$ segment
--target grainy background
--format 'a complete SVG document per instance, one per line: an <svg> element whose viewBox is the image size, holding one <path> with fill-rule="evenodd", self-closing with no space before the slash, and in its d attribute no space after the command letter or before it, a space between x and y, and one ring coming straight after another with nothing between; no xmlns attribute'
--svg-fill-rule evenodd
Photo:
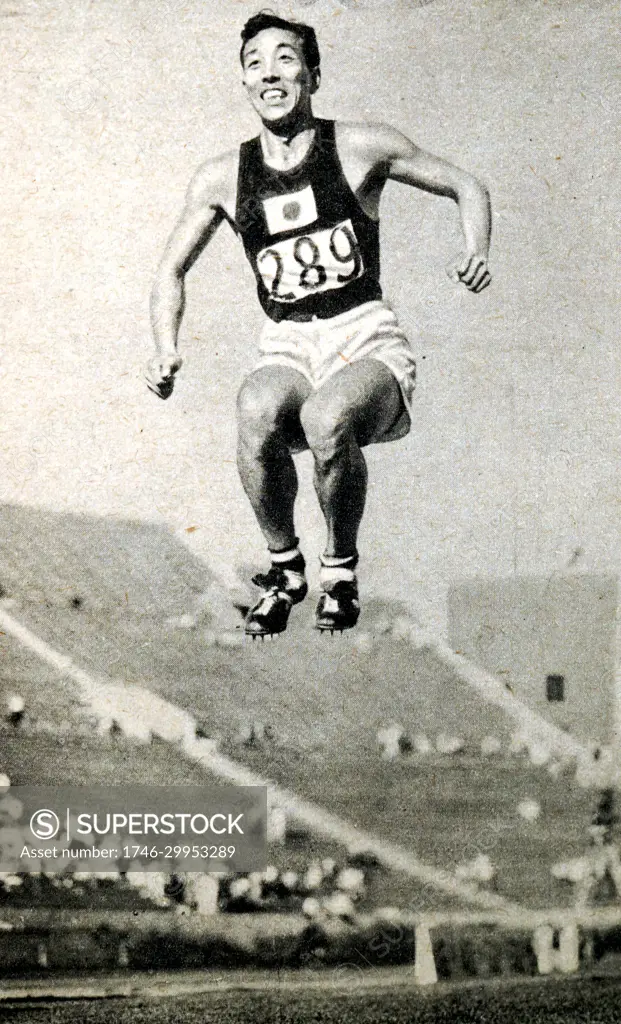
<svg viewBox="0 0 621 1024"><path fill-rule="evenodd" d="M418 0L317 1L273 6L316 25L323 55L323 83L315 104L319 115L388 121L431 151L462 165L489 183L494 201L493 286L478 298L452 286L443 267L459 246L458 216L452 202L390 184L382 207L384 284L419 357L420 383L412 432L404 441L370 451L372 485L361 540L366 591L409 597L427 621L443 624L446 585L456 576L560 571L572 562L583 569L615 568L619 558L619 348L617 336L619 264L619 3L611 0L436 0L425 5ZM255 133L256 125L242 90L237 56L239 29L260 3L211 0L2 0L3 158L8 168L0 198L3 221L2 326L3 399L1 417L4 501L167 522L221 570L264 558L262 541L242 493L234 462L234 398L240 380L251 364L261 315L241 248L225 228L191 273L181 348L187 360L173 398L164 405L146 390L140 375L149 352L148 295L155 267L195 166L208 156ZM301 456L300 536L311 560L322 546L322 522L311 487L309 456Z"/></svg>

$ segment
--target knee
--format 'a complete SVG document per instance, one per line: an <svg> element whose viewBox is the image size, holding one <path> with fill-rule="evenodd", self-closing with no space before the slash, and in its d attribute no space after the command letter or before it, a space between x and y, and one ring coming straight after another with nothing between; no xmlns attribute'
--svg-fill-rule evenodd
<svg viewBox="0 0 621 1024"><path fill-rule="evenodd" d="M258 387L256 383L251 382L242 385L237 400L237 416L238 430L240 441L244 442L261 444L271 439L278 432L281 413L277 397L271 393L269 389Z"/></svg>
<svg viewBox="0 0 621 1024"><path fill-rule="evenodd" d="M316 463L331 462L338 454L339 450L348 445L354 440L354 435L348 419L340 406L329 403L308 402L303 408L301 414L302 426L309 446L315 458Z"/></svg>

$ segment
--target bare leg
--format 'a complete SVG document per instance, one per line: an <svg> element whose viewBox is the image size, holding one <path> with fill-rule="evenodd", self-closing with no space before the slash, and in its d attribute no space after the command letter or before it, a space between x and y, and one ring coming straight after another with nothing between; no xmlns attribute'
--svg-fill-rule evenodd
<svg viewBox="0 0 621 1024"><path fill-rule="evenodd" d="M346 366L309 397L301 409L301 422L315 462L314 484L327 527L326 556L344 557L356 554L357 536L365 505L367 481L367 467L361 448L380 439L396 422L402 407L402 397L396 379L380 361L366 359Z"/></svg>
<svg viewBox="0 0 621 1024"><path fill-rule="evenodd" d="M366 461L360 447L353 437L344 439L332 453L321 451L315 461L314 474L314 485L327 528L325 554L333 557L353 555L356 551L357 537L366 501L368 474Z"/></svg>
<svg viewBox="0 0 621 1024"><path fill-rule="evenodd" d="M246 378L239 392L237 407L238 435L238 467L241 480L269 549L275 552L295 547L294 506L298 485L297 476L291 453L291 446L299 450L305 445L299 419L300 409L312 389L303 375L287 367L261 367Z"/></svg>

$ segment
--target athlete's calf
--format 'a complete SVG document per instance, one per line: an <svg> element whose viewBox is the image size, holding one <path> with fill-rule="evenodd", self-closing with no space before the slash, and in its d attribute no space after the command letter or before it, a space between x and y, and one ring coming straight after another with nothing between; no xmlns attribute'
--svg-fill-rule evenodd
<svg viewBox="0 0 621 1024"><path fill-rule="evenodd" d="M246 632L254 638L277 634L285 630L291 608L306 596L305 562L299 550L294 524L294 506L298 485L291 449L299 449L304 446L298 414L310 387L305 378L295 371L282 367L266 368L256 371L247 378L240 391L237 406L238 428L238 466L241 480L267 542L272 564L268 572L254 577L253 582L263 591L246 618Z"/></svg>

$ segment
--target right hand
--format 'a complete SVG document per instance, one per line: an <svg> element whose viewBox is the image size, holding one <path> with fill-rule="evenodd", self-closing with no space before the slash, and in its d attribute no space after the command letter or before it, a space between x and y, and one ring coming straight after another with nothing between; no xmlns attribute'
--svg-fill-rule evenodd
<svg viewBox="0 0 621 1024"><path fill-rule="evenodd" d="M165 400L172 394L175 376L183 364L183 359L178 353L163 355L156 355L148 362L145 372L145 378L149 389L160 398Z"/></svg>

